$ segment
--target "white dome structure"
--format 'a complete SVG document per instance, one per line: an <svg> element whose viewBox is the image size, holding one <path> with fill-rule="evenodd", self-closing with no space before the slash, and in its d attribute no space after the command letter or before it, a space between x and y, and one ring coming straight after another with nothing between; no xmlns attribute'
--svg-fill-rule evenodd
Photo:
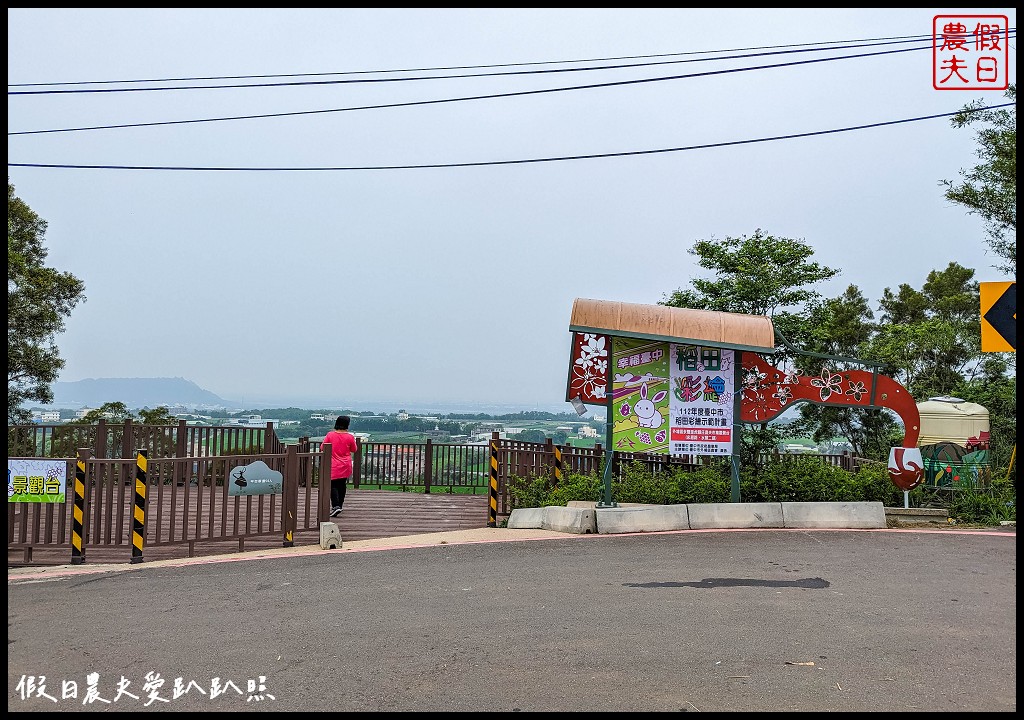
<svg viewBox="0 0 1024 720"><path fill-rule="evenodd" d="M987 438L990 430L990 420L989 411L983 406L950 396L932 397L927 401L916 403L920 415L921 427L918 445L922 446L945 442L952 442L962 446L967 446L970 439Z"/></svg>

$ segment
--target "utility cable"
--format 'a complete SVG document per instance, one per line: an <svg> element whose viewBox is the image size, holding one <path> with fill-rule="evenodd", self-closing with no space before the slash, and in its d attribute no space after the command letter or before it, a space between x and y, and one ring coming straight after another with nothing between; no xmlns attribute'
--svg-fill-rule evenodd
<svg viewBox="0 0 1024 720"><path fill-rule="evenodd" d="M31 163L8 163L8 167L25 167L55 169L142 170L237 172L308 172L333 171L402 170L475 167L526 164L647 155L735 146L825 135L909 123L1013 106L1016 103L1004 103L975 109L965 109L953 112L818 131L773 136L752 139L648 150L508 160L407 165L298 167L228 167L104 165Z"/></svg>
<svg viewBox="0 0 1024 720"><path fill-rule="evenodd" d="M666 60L653 62L566 68L521 70L480 73L358 79L293 81L287 82L150 87L108 88L8 91L8 96L86 94L194 90L260 88L404 82L431 80L480 78L485 77L504 77L520 75L532 75L626 69L713 61L746 59L766 56L853 49L865 47L876 47L899 43L885 42L834 47L794 49L720 56L711 58L707 57ZM930 49L930 45L918 49Z"/></svg>
<svg viewBox="0 0 1024 720"><path fill-rule="evenodd" d="M116 84L226 80L259 79L347 75L443 71L483 69L592 62L604 62L734 52L740 52L820 45L840 45L846 43L857 43L883 41L901 41L912 42L925 39L931 39L933 35L917 35L870 38L737 48L714 50L607 57L584 59L493 64L428 67L400 69L325 72L249 75L233 75L139 79L82 81L35 83L10 83L7 87L35 87L110 84ZM839 47L831 49L843 49Z"/></svg>
<svg viewBox="0 0 1024 720"><path fill-rule="evenodd" d="M581 85L469 96L324 109L209 118L122 124L8 132L8 136L132 128L286 117L403 107L407 107L535 95L581 90L632 85L735 73L795 66L909 52L929 48L906 48L857 54L809 59L763 65L707 71L686 74L645 78Z"/></svg>

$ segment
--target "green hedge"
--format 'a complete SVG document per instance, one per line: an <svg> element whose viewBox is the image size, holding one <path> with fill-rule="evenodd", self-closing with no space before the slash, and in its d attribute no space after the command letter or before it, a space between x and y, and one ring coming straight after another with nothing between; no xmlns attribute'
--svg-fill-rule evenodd
<svg viewBox="0 0 1024 720"><path fill-rule="evenodd" d="M904 507L904 492L892 483L884 466L866 466L855 472L850 472L810 457L765 465L759 469L741 468L739 497L744 502L881 502L886 507ZM731 477L728 463L703 466L691 471L677 469L655 472L639 461L622 467L621 477L612 481L612 498L619 503L671 504L722 503L731 501ZM508 489L512 508L563 506L572 500L600 502L604 496L604 480L599 473L584 474L567 472L556 487L548 477L512 478ZM957 490L938 497L951 517L962 523L997 524L1002 520L1015 520L1015 487L1010 483L996 481L990 489L982 491ZM936 500L935 489L918 487L911 491L908 498L910 507L921 507Z"/></svg>

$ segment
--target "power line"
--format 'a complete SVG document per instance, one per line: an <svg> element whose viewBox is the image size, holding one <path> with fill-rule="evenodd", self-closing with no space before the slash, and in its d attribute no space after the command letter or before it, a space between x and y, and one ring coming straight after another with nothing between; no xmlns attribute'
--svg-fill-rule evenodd
<svg viewBox="0 0 1024 720"><path fill-rule="evenodd" d="M474 65L429 67L398 69L325 72L251 75L233 75L167 78L83 81L36 83L9 83L7 87L37 87L98 84L124 84L135 83L257 79L343 75L420 72L534 66L539 65L629 60L709 54L724 52L740 52L820 45L835 45L850 43L903 40L909 42L931 38L931 35L914 35L870 38L750 47L714 50L608 57L584 59Z"/></svg>
<svg viewBox="0 0 1024 720"><path fill-rule="evenodd" d="M534 95L658 82L795 66L917 51L929 48L905 48L858 54L809 59L763 65L700 72L677 75L635 79L592 84L470 96L325 109L183 120L162 121L68 128L8 132L8 136L148 127L284 117L428 105Z"/></svg>
<svg viewBox="0 0 1024 720"><path fill-rule="evenodd" d="M742 59L778 55L852 49L918 42L919 41L878 42L830 47L807 48L720 56L711 58L707 57L666 60L654 62L567 68L480 73L361 79L300 81L269 83L259 83L154 87L105 88L50 90L9 91L8 96L112 93L164 91L290 87L303 86L405 82L447 79L459 79L580 72L637 68L664 65Z"/></svg>
<svg viewBox="0 0 1024 720"><path fill-rule="evenodd" d="M403 170L475 167L540 163L647 155L744 145L833 134L954 116L962 114L1015 106L1015 103L1005 103L985 107L931 115L818 131L773 136L752 139L648 150L508 160L408 165L294 167L237 167L96 165L35 163L8 163L8 167L23 167L55 169L140 170L234 172L310 172L335 171Z"/></svg>

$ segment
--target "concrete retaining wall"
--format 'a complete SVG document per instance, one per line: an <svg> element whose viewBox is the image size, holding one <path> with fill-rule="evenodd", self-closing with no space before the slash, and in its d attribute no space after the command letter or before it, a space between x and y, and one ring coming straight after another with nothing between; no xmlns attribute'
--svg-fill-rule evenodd
<svg viewBox="0 0 1024 720"><path fill-rule="evenodd" d="M574 501L565 507L526 508L513 510L506 526L510 528L538 528L570 533L584 534L589 533L614 534L694 529L779 528L858 529L886 528L886 510L880 502L807 503L718 503L679 505L622 504L611 508L596 507L594 502Z"/></svg>
<svg viewBox="0 0 1024 720"><path fill-rule="evenodd" d="M690 529L757 528L785 528L781 503L708 503L688 505Z"/></svg>
<svg viewBox="0 0 1024 720"><path fill-rule="evenodd" d="M596 533L596 518L594 508L585 508L548 506L541 508L530 508L514 509L510 514L506 527L516 529L528 528L533 529L545 529L560 532L581 534Z"/></svg>
<svg viewBox="0 0 1024 720"><path fill-rule="evenodd" d="M665 505L661 506L644 506L609 508L596 508L597 532L603 534L612 534L636 532L651 532L686 529L690 528L687 505Z"/></svg>
<svg viewBox="0 0 1024 720"><path fill-rule="evenodd" d="M799 502L781 502L785 528L887 528L884 507L881 502L851 502L829 503Z"/></svg>
<svg viewBox="0 0 1024 720"><path fill-rule="evenodd" d="M945 525L949 523L948 510L944 508L893 508L885 507L884 511L887 519L903 523L932 523Z"/></svg>

